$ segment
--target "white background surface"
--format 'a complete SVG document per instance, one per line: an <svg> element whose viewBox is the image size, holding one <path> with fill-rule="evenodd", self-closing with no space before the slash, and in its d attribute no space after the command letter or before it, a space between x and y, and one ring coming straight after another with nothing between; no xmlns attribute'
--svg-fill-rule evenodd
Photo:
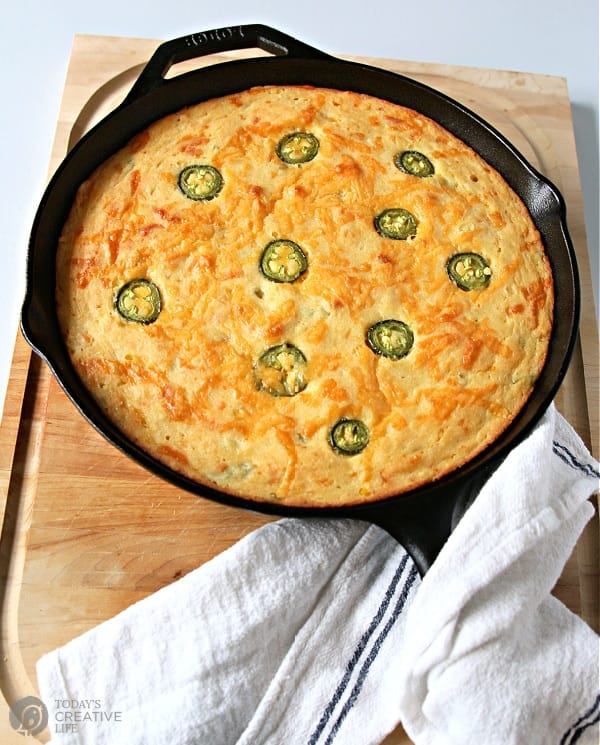
<svg viewBox="0 0 600 745"><path fill-rule="evenodd" d="M328 53L373 56L550 74L567 78L571 100L597 306L598 282L598 0L498 0L494 2L466 0L431 0L427 2L394 0L282 0L278 2L238 0L104 0L92 3L81 0L11 0L4 4L0 33L0 67L2 78L0 201L2 212L0 223L0 411L3 405L24 288L27 243L32 220L43 191L73 36L78 33L167 39L215 28L244 23L266 23Z"/></svg>

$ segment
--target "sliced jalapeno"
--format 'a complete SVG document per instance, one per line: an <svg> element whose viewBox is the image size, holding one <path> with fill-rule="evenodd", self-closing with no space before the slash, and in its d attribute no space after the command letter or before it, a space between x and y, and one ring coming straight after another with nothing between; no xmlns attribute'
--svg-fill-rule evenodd
<svg viewBox="0 0 600 745"><path fill-rule="evenodd" d="M263 390L276 397L291 397L305 389L307 384L306 373L307 360L303 353L296 347L288 343L284 343L271 347L263 352L254 366L254 378L258 390Z"/></svg>
<svg viewBox="0 0 600 745"><path fill-rule="evenodd" d="M423 178L428 177L434 174L434 167L430 160L423 154L417 151L405 151L397 154L394 159L395 165L401 170L408 174Z"/></svg>
<svg viewBox="0 0 600 745"><path fill-rule="evenodd" d="M120 315L127 320L149 325L158 318L161 310L161 297L157 286L149 280L140 278L130 281L121 288L117 295L115 305Z"/></svg>
<svg viewBox="0 0 600 745"><path fill-rule="evenodd" d="M284 163L293 165L305 163L311 161L316 156L319 149L319 142L316 136L310 133L304 132L294 132L284 136L278 143L276 148L276 152L278 156Z"/></svg>
<svg viewBox="0 0 600 745"><path fill-rule="evenodd" d="M342 418L332 428L330 432L330 443L333 449L337 452L346 455L354 455L363 451L369 443L370 435L368 428L364 422L358 419L350 419Z"/></svg>
<svg viewBox="0 0 600 745"><path fill-rule="evenodd" d="M190 199L198 201L201 200L212 200L220 191L223 184L223 180L219 171L211 165L189 165L180 172L178 180L178 185L183 194Z"/></svg>
<svg viewBox="0 0 600 745"><path fill-rule="evenodd" d="M292 283L306 271L308 264L307 258L299 245L290 240L279 239L271 242L265 247L260 260L260 268L264 276L273 281L281 283Z"/></svg>
<svg viewBox="0 0 600 745"><path fill-rule="evenodd" d="M481 255L474 253L461 253L451 256L446 265L447 272L451 280L461 289L467 291L486 288L490 282L492 274L491 268L487 262Z"/></svg>
<svg viewBox="0 0 600 745"><path fill-rule="evenodd" d="M412 349L414 342L414 334L408 325L401 321L393 319L379 321L367 329L366 340L368 345L371 349L375 353L394 360L400 359L406 356Z"/></svg>
<svg viewBox="0 0 600 745"><path fill-rule="evenodd" d="M414 237L417 232L417 222L415 217L408 210L401 208L391 208L385 210L375 217L374 224L377 231L384 237L399 240L404 240Z"/></svg>

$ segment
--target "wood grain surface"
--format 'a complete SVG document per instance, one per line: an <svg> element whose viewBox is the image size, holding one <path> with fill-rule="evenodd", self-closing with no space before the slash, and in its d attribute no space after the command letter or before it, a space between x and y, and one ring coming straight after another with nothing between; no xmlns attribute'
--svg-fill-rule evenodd
<svg viewBox="0 0 600 745"><path fill-rule="evenodd" d="M114 449L79 414L49 372L18 334L0 434L0 629L0 685L3 695L0 707L0 742L9 744L24 741L8 724L8 703L36 692L35 662L41 656L206 562L272 518L223 506L178 490L147 472ZM543 173L560 188L567 204L569 228L582 274L583 312L579 341L569 373L557 397L557 405L598 458L598 343L576 154L567 87L561 77L364 58L360 60L412 76L451 95L492 123ZM159 41L91 36L78 36L74 39L49 172L53 171L76 140L122 100ZM554 592L567 606L598 630L598 521L596 515L581 538ZM170 74L217 61L256 53L227 53L177 67ZM400 727L386 738L385 745L405 745L411 742ZM38 739L47 741L47 731Z"/></svg>

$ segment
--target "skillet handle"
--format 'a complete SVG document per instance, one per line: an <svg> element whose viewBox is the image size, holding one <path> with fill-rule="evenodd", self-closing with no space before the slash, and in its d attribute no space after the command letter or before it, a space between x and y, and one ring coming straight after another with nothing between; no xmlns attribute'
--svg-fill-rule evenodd
<svg viewBox="0 0 600 745"><path fill-rule="evenodd" d="M450 486L441 486L418 496L403 499L394 504L371 505L360 518L369 520L385 530L410 554L422 578L431 567L452 532L473 502L500 462L492 462L482 467L473 474L458 480Z"/></svg>
<svg viewBox="0 0 600 745"><path fill-rule="evenodd" d="M123 103L128 104L165 83L165 75L174 64L192 59L233 50L257 48L275 55L301 59L332 59L329 55L273 28L260 24L249 24L205 31L167 41L158 47L142 71Z"/></svg>

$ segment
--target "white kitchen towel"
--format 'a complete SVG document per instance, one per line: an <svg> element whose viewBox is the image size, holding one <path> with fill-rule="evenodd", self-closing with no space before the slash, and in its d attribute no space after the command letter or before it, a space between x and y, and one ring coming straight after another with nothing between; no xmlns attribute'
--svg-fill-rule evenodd
<svg viewBox="0 0 600 745"><path fill-rule="evenodd" d="M491 479L487 482L426 575L410 611L400 651L402 662L398 678L401 716L410 735L418 745L452 745L478 743L489 745L567 745L599 742L598 723L600 717L599 640L589 627L549 594L594 510L587 498L599 488L599 468L568 423L552 407L525 444L513 450Z"/></svg>
<svg viewBox="0 0 600 745"><path fill-rule="evenodd" d="M598 466L566 421L552 407L532 435L505 460L469 509L422 582L406 552L380 528L352 520L282 520L263 527L198 569L39 660L37 670L41 695L47 708L53 745L327 745L376 745L401 721L416 745L549 745L597 744L599 715L598 638L588 626L549 594L593 510L588 498L598 487Z"/></svg>

